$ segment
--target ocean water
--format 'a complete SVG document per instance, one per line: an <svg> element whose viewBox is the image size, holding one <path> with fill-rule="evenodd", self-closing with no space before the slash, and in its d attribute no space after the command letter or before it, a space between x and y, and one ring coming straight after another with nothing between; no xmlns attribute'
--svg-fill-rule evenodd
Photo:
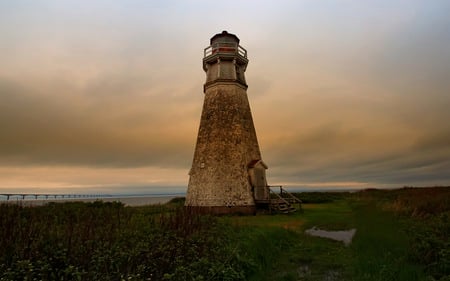
<svg viewBox="0 0 450 281"><path fill-rule="evenodd" d="M0 203L14 203L21 204L27 206L38 206L43 205L50 202L96 202L94 201L112 202L116 201L121 202L127 206L140 206L156 204L163 204L169 202L171 199L184 196L185 195L146 195L124 196L116 195L118 196L113 196L90 198L62 198L34 199L28 198L24 199L17 197L13 197L8 200L1 200Z"/></svg>
<svg viewBox="0 0 450 281"><path fill-rule="evenodd" d="M93 195L85 194L89 197L73 198L67 198L67 193L63 199L61 194L56 194L56 199L54 194L50 195L46 199L44 194L40 194L37 199L36 199L32 193L24 193L25 197L24 199L21 194L11 195L7 201L6 194L0 194L0 203L16 203L25 205L36 206L43 205L49 202L64 202L68 201L81 202L93 202L99 200L106 202L118 201L123 203L128 206L140 206L154 204L164 204L176 197L182 197L186 196L186 188L168 188L156 190L153 193L147 194L142 193L126 194ZM362 188L339 188L295 187L284 186L283 188L290 192L321 192L344 191L354 192ZM275 186L270 188L277 193L278 191L278 187Z"/></svg>

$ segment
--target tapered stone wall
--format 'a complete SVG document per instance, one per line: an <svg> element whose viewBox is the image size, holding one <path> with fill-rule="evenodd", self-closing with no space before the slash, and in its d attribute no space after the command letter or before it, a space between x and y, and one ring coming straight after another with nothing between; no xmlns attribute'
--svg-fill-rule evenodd
<svg viewBox="0 0 450 281"><path fill-rule="evenodd" d="M247 164L252 160L261 158L246 91L241 86L221 84L208 88L205 94L204 104L193 163L190 173L189 187L186 201L186 205L199 206L254 206L252 188L249 181Z"/></svg>
<svg viewBox="0 0 450 281"><path fill-rule="evenodd" d="M262 159L258 144L247 94L244 73L248 60L238 54L231 54L227 51L223 55L219 52L204 59L204 67L207 77L204 90L205 94L199 129L190 176L186 201L186 206L201 208L213 213L231 213L235 212L250 213L255 210L254 195L248 172L249 165L252 161ZM216 35L215 40L220 42L221 38ZM231 39L238 39L233 34ZM225 33L225 39L229 39Z"/></svg>

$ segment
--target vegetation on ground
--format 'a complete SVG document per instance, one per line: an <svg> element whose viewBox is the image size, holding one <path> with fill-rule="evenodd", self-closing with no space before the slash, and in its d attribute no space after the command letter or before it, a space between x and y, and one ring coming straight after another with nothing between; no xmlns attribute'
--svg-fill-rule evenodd
<svg viewBox="0 0 450 281"><path fill-rule="evenodd" d="M99 201L92 203L54 203L41 207L25 207L13 204L0 204L0 276L0 280L228 280L238 280L240 272L235 272L233 267L225 263L224 256L229 253L230 238L222 234L224 225L220 224L215 218L191 213L175 203L161 205L132 208L117 202L105 203Z"/></svg>
<svg viewBox="0 0 450 281"><path fill-rule="evenodd" d="M450 187L432 188L406 188L395 190L368 190L352 193L301 193L296 195L303 200L303 213L248 216L215 217L201 215L183 208L183 199L178 198L167 204L138 207L126 207L119 202L105 203L99 201L92 203L53 203L39 207L28 207L15 204L0 204L0 280L262 280L450 280L450 248L448 239L450 232ZM306 235L304 231L314 226L326 230L340 230L357 229L351 246L345 246L342 242Z"/></svg>

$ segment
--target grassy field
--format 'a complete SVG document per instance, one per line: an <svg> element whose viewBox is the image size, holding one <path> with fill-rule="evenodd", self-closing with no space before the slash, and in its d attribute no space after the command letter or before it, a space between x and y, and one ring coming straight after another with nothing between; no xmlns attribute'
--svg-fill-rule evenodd
<svg viewBox="0 0 450 281"><path fill-rule="evenodd" d="M258 235L258 233L265 233L267 237L263 237L265 245L270 244L267 239L277 243L278 237L270 237L269 234L284 237L285 243L276 248L276 254L264 251L264 255L271 256L272 260L267 263L267 268L255 273L250 280L415 280L420 280L424 277L422 268L418 265L411 263L407 260L407 244L406 233L402 233L398 219L387 213L380 211L373 206L347 200L340 200L336 202L320 204L305 204L303 214L282 215L258 217L242 217L230 219L241 227L247 227L247 235ZM343 242L318 237L314 237L304 234L304 230L314 226L327 230L345 230L353 228L357 229L353 242L350 246L345 246ZM285 234L276 233L276 229ZM266 246L260 245L262 250Z"/></svg>
<svg viewBox="0 0 450 281"><path fill-rule="evenodd" d="M249 277L249 280L450 280L450 248L448 239L450 227L448 219L450 206L450 188L435 188L433 189L405 189L390 191L371 190L352 194L298 194L299 198L305 197L304 201L311 202L303 205L304 212L287 215L270 215L250 217L232 217L226 219L243 230L245 237L252 237L251 242L242 248L261 249L259 256L270 257L259 270ZM348 247L341 242L307 235L304 231L314 226L327 230L340 230L357 229L352 244ZM279 237L284 237L282 244Z"/></svg>
<svg viewBox="0 0 450 281"><path fill-rule="evenodd" d="M243 280L409 280L450 280L450 250L448 238L450 234L450 188L405 189L390 191L370 190L354 193L303 193L297 195L304 200L303 211L287 215L268 215L217 217L203 216L182 209L183 200L177 199L165 205L138 207L125 207L119 203L63 203L31 208L14 205L0 204L0 280ZM314 226L326 230L340 230L357 229L352 243L346 247L343 242L308 235L303 231Z"/></svg>

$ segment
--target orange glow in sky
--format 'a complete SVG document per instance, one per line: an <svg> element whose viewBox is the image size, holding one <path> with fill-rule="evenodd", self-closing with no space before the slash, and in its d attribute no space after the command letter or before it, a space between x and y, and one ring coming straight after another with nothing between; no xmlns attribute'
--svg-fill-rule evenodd
<svg viewBox="0 0 450 281"><path fill-rule="evenodd" d="M97 190L110 193L187 185L203 101L203 84L206 78L201 65L204 49L213 35L225 29L237 35L248 52L250 62L246 73L249 99L262 155L269 167L268 178L270 184L285 184L289 186L376 187L412 185L421 186L450 184L450 34L450 1L223 1L28 1L0 2L0 192L39 190L62 192Z"/></svg>

